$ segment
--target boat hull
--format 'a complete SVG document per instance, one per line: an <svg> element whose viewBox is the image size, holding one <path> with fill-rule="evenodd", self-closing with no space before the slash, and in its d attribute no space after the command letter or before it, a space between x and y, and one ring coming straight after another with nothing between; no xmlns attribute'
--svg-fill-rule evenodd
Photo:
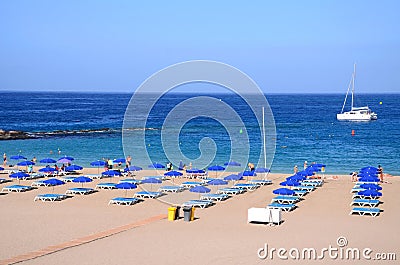
<svg viewBox="0 0 400 265"><path fill-rule="evenodd" d="M376 115L368 114L363 114L346 112L344 113L337 114L337 120L342 121L367 121L376 120L377 118L377 116Z"/></svg>

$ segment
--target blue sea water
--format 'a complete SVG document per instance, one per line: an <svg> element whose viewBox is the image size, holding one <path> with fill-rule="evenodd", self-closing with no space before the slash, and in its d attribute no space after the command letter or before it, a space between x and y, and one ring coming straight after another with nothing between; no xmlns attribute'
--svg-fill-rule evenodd
<svg viewBox="0 0 400 265"><path fill-rule="evenodd" d="M292 172L294 165L302 166L305 159L310 163L314 161L327 164L327 174L348 173L364 166L381 164L387 173L400 174L399 164L400 158L400 117L399 94L379 94L357 95L357 101L368 106L378 114L378 120L371 122L340 122L336 120L336 114L342 107L343 95L312 94L271 95L266 94L267 98L274 116L276 127L276 149L271 168L272 172ZM123 157L122 128L126 108L131 98L132 94L100 93L0 92L0 129L9 130L19 130L32 133L36 139L0 141L0 151L9 155L21 154L31 159L34 155L39 159L47 157L57 158L64 155L74 156L77 165L88 166L90 162L98 159ZM185 124L179 134L180 147L187 160L182 161L186 164L200 156L198 145L202 138L213 139L216 146L216 153L211 164L222 164L228 160L232 144L238 149L244 143L232 142L223 125L208 117L198 117ZM180 93L171 93L162 97L157 103L148 117L135 117L147 120L146 140L147 150L152 160L162 163L168 162L161 143L161 134L164 120L173 107L187 99L199 95ZM244 101L233 94L216 94L211 96L220 99L231 106L245 122L251 148L248 161L239 161L244 165L249 161L257 161L262 153L262 142L259 125ZM143 154L132 153L134 164L145 167ZM351 135L351 130L355 130L355 136ZM205 106L192 106L197 109Z"/></svg>

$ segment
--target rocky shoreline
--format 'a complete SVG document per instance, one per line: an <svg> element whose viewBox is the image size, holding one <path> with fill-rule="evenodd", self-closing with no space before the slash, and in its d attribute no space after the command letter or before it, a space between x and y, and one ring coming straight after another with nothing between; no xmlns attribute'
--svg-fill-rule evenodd
<svg viewBox="0 0 400 265"><path fill-rule="evenodd" d="M28 133L21 131L16 131L10 130L12 131L7 131L0 129L0 140L11 140L24 139L28 139L32 138Z"/></svg>
<svg viewBox="0 0 400 265"><path fill-rule="evenodd" d="M100 134L109 133L107 134L116 133L121 133L122 129L101 128L99 129L92 129L70 130L60 130L45 132L28 132L12 130L8 131L0 129L0 140L12 140L31 139L35 139L49 137L55 137L70 136L77 135L96 134L96 133ZM139 128L127 128L126 131L135 130L143 130ZM146 128L145 130L156 130L158 129L152 128Z"/></svg>

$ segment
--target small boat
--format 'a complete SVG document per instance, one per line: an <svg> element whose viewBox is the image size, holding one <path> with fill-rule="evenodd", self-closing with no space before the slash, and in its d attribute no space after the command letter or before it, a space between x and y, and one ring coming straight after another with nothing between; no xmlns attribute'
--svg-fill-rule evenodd
<svg viewBox="0 0 400 265"><path fill-rule="evenodd" d="M354 107L354 88L355 78L356 68L356 64L354 64L354 69L351 80L349 84L345 99L342 108L341 113L337 113L337 120L344 121L366 121L377 120L377 114L372 111L368 106L360 107ZM344 112L344 110L349 92L351 87L351 107L350 111L348 111Z"/></svg>

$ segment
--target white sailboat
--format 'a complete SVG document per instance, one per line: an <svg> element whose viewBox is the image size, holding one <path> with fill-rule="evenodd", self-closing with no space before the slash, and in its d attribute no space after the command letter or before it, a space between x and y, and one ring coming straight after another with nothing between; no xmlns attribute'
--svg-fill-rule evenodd
<svg viewBox="0 0 400 265"><path fill-rule="evenodd" d="M344 102L342 108L341 113L337 113L337 120L344 121L367 121L376 120L377 118L377 114L372 111L368 106L360 107L354 107L354 88L356 69L356 64L354 64L354 68L351 80L350 81ZM344 112L344 110L349 92L351 87L351 107L350 111L348 111Z"/></svg>

